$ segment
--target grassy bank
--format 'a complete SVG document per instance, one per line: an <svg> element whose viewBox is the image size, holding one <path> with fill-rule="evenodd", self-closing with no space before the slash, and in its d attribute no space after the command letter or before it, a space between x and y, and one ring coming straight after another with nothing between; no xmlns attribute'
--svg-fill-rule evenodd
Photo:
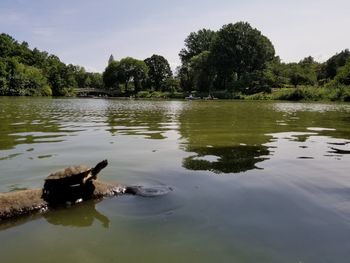
<svg viewBox="0 0 350 263"><path fill-rule="evenodd" d="M182 99L186 97L186 96L184 93L180 92L169 92L151 91L141 91L137 93L136 98L145 99Z"/></svg>
<svg viewBox="0 0 350 263"><path fill-rule="evenodd" d="M310 87L304 86L306 87L292 88L286 88L276 89L269 93L259 93L247 96L242 96L242 98L249 100L277 100L300 101L343 101L350 102L350 86L322 87Z"/></svg>
<svg viewBox="0 0 350 263"><path fill-rule="evenodd" d="M242 93L238 92L219 91L215 91L210 93L213 97L220 99L231 99L254 100L276 100L299 101L337 101L350 102L350 86L338 85L339 86L326 87L322 87L304 86L296 88L289 87L285 88L274 89L269 93L263 92L250 95L246 95ZM137 94L136 98L153 99L183 99L189 95L189 93L181 92L169 92L147 91L142 91ZM198 97L204 98L208 97L208 93L191 92L193 96Z"/></svg>

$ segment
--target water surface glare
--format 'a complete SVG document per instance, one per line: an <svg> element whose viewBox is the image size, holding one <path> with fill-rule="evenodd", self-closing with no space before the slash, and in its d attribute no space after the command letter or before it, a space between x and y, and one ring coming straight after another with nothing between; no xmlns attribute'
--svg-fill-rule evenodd
<svg viewBox="0 0 350 263"><path fill-rule="evenodd" d="M0 98L0 192L14 191L28 188L41 187L45 177L55 170L80 163L92 165L106 158L110 163L99 175L100 179L132 185L141 185L148 189L172 189L167 194L151 198L127 195L100 201L91 201L66 209L61 209L42 215L34 215L0 223L0 262L11 262L153 262L350 262L350 104L219 101L146 101L91 99Z"/></svg>

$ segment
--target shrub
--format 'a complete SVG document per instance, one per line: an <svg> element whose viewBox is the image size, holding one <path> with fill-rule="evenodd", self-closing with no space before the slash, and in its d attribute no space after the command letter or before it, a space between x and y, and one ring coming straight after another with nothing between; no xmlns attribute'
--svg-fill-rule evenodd
<svg viewBox="0 0 350 263"><path fill-rule="evenodd" d="M314 87L309 87L289 88L285 88L277 91L272 94L272 99L279 100L287 100L296 101L305 100L310 101L310 100L314 101L322 99L324 99L324 93L323 89Z"/></svg>
<svg viewBox="0 0 350 263"><path fill-rule="evenodd" d="M148 91L139 91L137 94L137 98L150 98L151 97L151 93Z"/></svg>
<svg viewBox="0 0 350 263"><path fill-rule="evenodd" d="M259 93L253 94L245 97L245 99L250 100L267 100L271 99L271 95L263 92L261 92Z"/></svg>

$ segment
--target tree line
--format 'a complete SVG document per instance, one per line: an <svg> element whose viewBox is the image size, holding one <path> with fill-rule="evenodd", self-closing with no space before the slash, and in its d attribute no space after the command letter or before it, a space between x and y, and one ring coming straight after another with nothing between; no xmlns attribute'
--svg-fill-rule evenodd
<svg viewBox="0 0 350 263"><path fill-rule="evenodd" d="M121 95L140 95L140 92L144 91L167 92L173 92L177 90L178 86L174 77L173 76L169 63L163 56L155 54L144 60L140 60L130 57L123 58L119 61L114 60L112 54L108 62L108 65L103 73L103 80L106 88L118 90Z"/></svg>
<svg viewBox="0 0 350 263"><path fill-rule="evenodd" d="M74 94L74 89L89 87L100 88L104 86L101 74L88 72L82 67L71 64L67 65L61 61L57 56L48 54L47 52L40 51L36 48L30 49L27 42L18 43L12 36L4 33L0 35L0 95L11 96L69 96Z"/></svg>
<svg viewBox="0 0 350 263"><path fill-rule="evenodd" d="M217 32L207 29L202 29L196 32L192 32L185 40L185 47L179 53L182 63L178 70L178 76L181 88L186 91L197 91L203 93L208 93L218 91L226 91L226 94L239 93L247 95L263 92L271 92L271 88L296 88L302 86L318 87L322 86L329 87L350 86L350 51L346 49L336 54L323 63L316 62L313 57L309 56L296 63L283 63L275 53L274 47L271 41L258 30L251 27L249 23L239 22L238 23L225 25Z"/></svg>
<svg viewBox="0 0 350 263"><path fill-rule="evenodd" d="M111 55L103 74L86 72L84 68L70 64L66 65L60 61L58 57L42 52L35 48L31 50L26 42L19 43L7 34L0 34L0 95L50 95L59 96L72 94L75 88L89 87L110 89L116 92L121 96L148 96L152 94L158 94L170 96L176 94L183 97L191 93L206 95L212 94L218 97L227 98L234 98L238 95L249 96L257 94L268 94L275 90L284 89L300 92L300 88L307 87L312 90L322 87L327 88L321 92L342 91L340 98L344 99L344 89L347 93L350 100L350 51L346 49L336 54L323 63L318 62L311 56L307 57L296 63L284 63L276 54L272 42L258 30L246 22L240 22L233 24L227 24L217 31L203 29L190 33L184 42L184 47L179 54L181 62L174 75L167 60L161 55L155 54L143 60L127 57L117 61Z"/></svg>

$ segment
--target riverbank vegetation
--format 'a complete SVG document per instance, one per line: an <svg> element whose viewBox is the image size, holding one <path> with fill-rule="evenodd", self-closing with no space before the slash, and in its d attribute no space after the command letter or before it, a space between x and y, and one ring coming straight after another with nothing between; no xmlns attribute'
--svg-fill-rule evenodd
<svg viewBox="0 0 350 263"><path fill-rule="evenodd" d="M0 95L11 96L67 96L74 95L74 89L79 88L90 87L101 88L103 85L101 74L97 73L92 73L86 72L84 68L79 66L75 66L71 64L67 65L61 61L57 56L51 55L44 51L40 51L36 48L30 49L28 43L24 42L20 43L10 36L6 34L0 34Z"/></svg>
<svg viewBox="0 0 350 263"><path fill-rule="evenodd" d="M218 98L259 99L302 100L350 100L350 53L348 49L336 54L323 63L316 62L310 55L297 63L284 63L275 55L272 43L256 29L252 28L248 23L238 22L240 23L225 25L217 32L206 29L191 33L185 40L185 47L180 53L182 64L179 71L180 86L186 91L198 94L210 94Z"/></svg>
<svg viewBox="0 0 350 263"><path fill-rule="evenodd" d="M180 52L181 65L173 73L166 58L156 54L143 60L127 57L118 61L111 56L103 73L87 73L84 68L61 62L58 57L35 49L31 50L26 42L19 43L10 36L5 34L0 34L0 95L42 95L65 96L73 95L77 88L90 88L108 90L117 96L130 96L142 98L183 98L191 94L195 97L214 97L224 99L251 99L306 100L350 101L350 52L347 48L336 54L324 62L317 62L310 56L303 59L298 62L288 63L283 62L276 54L272 42L257 29L245 22L225 25L218 31L204 29L190 33L184 42L184 47Z"/></svg>

